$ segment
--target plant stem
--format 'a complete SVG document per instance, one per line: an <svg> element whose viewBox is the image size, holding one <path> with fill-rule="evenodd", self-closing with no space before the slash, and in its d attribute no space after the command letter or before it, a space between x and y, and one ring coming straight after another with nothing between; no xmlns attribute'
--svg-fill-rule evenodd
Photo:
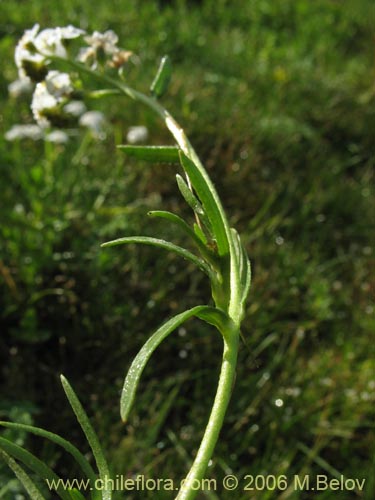
<svg viewBox="0 0 375 500"><path fill-rule="evenodd" d="M211 180L184 131L167 110L154 98L146 95L107 75L98 74L81 64L73 61L68 62L77 69L94 77L110 85L114 90L142 103L151 109L161 118L183 152L195 165L200 172L208 188L212 194L224 227L225 237L221 256L224 260L229 256L229 267L225 272L222 285L229 298L224 311L227 315L229 320L227 325L221 331L224 341L224 345L221 370L216 394L211 412L198 452L175 500L193 500L198 492L203 478L216 445L230 399L235 378L240 333L239 326L242 313L241 308L241 288L239 268L239 263L233 241L232 233L224 210L219 197ZM56 57L61 63L66 61ZM103 95L109 94L107 90Z"/></svg>
<svg viewBox="0 0 375 500"><path fill-rule="evenodd" d="M192 466L181 488L176 500L193 500L198 492L200 487L219 436L230 399L235 378L238 349L238 332L235 336L233 330L229 336L229 341L227 334L224 338L224 347L221 370L218 386L214 402L206 429L197 454Z"/></svg>
<svg viewBox="0 0 375 500"><path fill-rule="evenodd" d="M219 197L211 180L201 163L199 158L183 130L167 110L154 99L125 85L119 83L111 79L108 83L112 83L119 90L133 99L141 102L150 108L160 116L182 150L187 157L191 159L200 170L208 186L214 197L225 228L230 260L229 280L227 282L230 292L230 298L227 313L232 321L226 331L222 331L224 342L224 346L221 369L216 395L210 415L198 452L178 494L175 500L193 500L196 496L207 469L220 433L230 399L235 378L240 331L238 326L240 314L239 309L239 298L240 288L239 284L238 263L234 257L235 253L229 225L227 218Z"/></svg>
<svg viewBox="0 0 375 500"><path fill-rule="evenodd" d="M230 258L230 279L227 283L230 289L230 300L228 306L227 314L232 321L226 331L222 331L224 342L224 346L221 369L216 395L210 415L198 452L178 494L175 500L193 500L198 492L197 488L201 483L216 445L230 399L235 378L240 331L238 324L240 315L239 310L239 285L238 264L234 256L234 250L228 221L219 197L211 180L201 163L199 158L183 130L167 110L154 99L125 85L112 81L107 83L117 84L118 89L130 97L141 102L153 110L160 116L182 150L196 165L200 170L209 188L213 194L225 228Z"/></svg>

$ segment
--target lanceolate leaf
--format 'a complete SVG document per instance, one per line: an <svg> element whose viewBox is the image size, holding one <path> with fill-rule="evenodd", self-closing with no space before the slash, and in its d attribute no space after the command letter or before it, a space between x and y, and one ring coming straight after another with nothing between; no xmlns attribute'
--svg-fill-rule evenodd
<svg viewBox="0 0 375 500"><path fill-rule="evenodd" d="M183 197L187 203L192 209L200 220L204 223L206 227L212 236L212 232L211 228L210 223L201 204L189 187L181 176L177 173L176 178L178 187Z"/></svg>
<svg viewBox="0 0 375 500"><path fill-rule="evenodd" d="M206 245L207 245L207 240L206 236L200 226L197 225L199 224L194 223L194 232L199 239Z"/></svg>
<svg viewBox="0 0 375 500"><path fill-rule="evenodd" d="M179 148L172 146L146 146L124 145L119 145L118 148L124 152L127 156L135 158L141 160L156 163L172 163L177 164L180 162L179 157Z"/></svg>
<svg viewBox="0 0 375 500"><path fill-rule="evenodd" d="M65 377L61 375L61 380L64 390L72 408L83 431L92 450L98 469L100 477L103 481L104 486L106 486L110 477L109 467L105 458L98 438L91 424L87 415L74 391ZM111 500L112 496L112 493L110 488L102 490L103 500Z"/></svg>
<svg viewBox="0 0 375 500"><path fill-rule="evenodd" d="M10 455L15 459L20 461L38 475L43 481L47 480L56 484L59 484L59 478L47 465L32 454L18 445L6 439L0 437L0 449ZM61 486L56 492L61 499L66 500L71 500L71 497L68 491L64 489Z"/></svg>
<svg viewBox="0 0 375 500"><path fill-rule="evenodd" d="M169 56L165 55L162 59L159 66L158 71L153 82L152 83L150 88L151 92L155 97L159 98L163 96L167 90L172 74L172 67L171 62Z"/></svg>
<svg viewBox="0 0 375 500"><path fill-rule="evenodd" d="M22 431L30 432L30 433L47 439L62 447L66 451L73 456L76 461L80 466L82 470L92 483L94 483L97 477L94 471L89 463L82 453L73 445L68 441L61 437L55 434L40 428L28 425L15 423L11 422L6 422L0 421L1 426Z"/></svg>
<svg viewBox="0 0 375 500"><path fill-rule="evenodd" d="M195 316L219 327L222 320L227 317L224 313L217 309L207 306L197 306L193 308L177 315L161 326L145 343L133 361L124 382L120 404L121 419L126 423L135 395L136 390L142 373L146 365L152 354L164 339L183 323L190 318Z"/></svg>
<svg viewBox="0 0 375 500"><path fill-rule="evenodd" d="M150 245L165 249L173 252L177 254L185 259L189 260L195 264L209 276L211 276L211 271L208 265L201 259L187 250L172 243L163 240L150 237L138 236L133 236L131 237L127 237L121 238L105 243L100 246L105 247L110 247L125 244L137 243L142 244Z"/></svg>
<svg viewBox="0 0 375 500"><path fill-rule="evenodd" d="M34 482L21 466L19 466L15 460L9 455L5 451L0 450L0 458L2 458L12 470L30 496L31 500L45 500L45 498L42 494L39 489Z"/></svg>
<svg viewBox="0 0 375 500"><path fill-rule="evenodd" d="M247 297L249 290L251 282L251 267L249 259L246 251L242 243L239 235L237 231L233 228L231 228L232 239L234 244L235 255L237 262L237 266L239 270L240 283L241 287L241 303L243 307Z"/></svg>
<svg viewBox="0 0 375 500"><path fill-rule="evenodd" d="M167 211L161 211L149 211L147 215L154 217L158 217L163 218L168 220L174 224L179 226L198 246L202 246L202 242L197 236L192 229L182 218L175 214Z"/></svg>
<svg viewBox="0 0 375 500"><path fill-rule="evenodd" d="M216 256L208 249L206 245L201 238L201 234L204 234L202 230L200 236L198 236L191 226L188 225L182 218L175 214L167 211L151 211L147 214L150 216L154 216L166 219L178 226L190 237L199 249L202 255L209 261L214 264Z"/></svg>
<svg viewBox="0 0 375 500"><path fill-rule="evenodd" d="M226 228L223 219L225 216L220 210L218 203L216 199L216 194L211 191L202 172L185 154L180 151L180 159L182 167L187 174L203 206L205 212L210 222L217 244L220 255L227 255L229 251L229 243Z"/></svg>

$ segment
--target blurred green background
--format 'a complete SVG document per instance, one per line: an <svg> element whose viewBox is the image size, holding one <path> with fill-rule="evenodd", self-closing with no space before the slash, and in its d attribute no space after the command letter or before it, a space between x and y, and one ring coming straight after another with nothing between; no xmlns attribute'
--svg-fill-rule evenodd
<svg viewBox="0 0 375 500"><path fill-rule="evenodd" d="M73 24L89 31L112 29L120 36L120 46L138 54L140 64L132 69L128 79L141 90L147 91L162 55L168 53L175 67L170 90L163 102L186 130L215 183L231 222L241 233L253 265L253 282L243 331L249 346L241 348L236 386L208 477L221 478L227 473L265 475L323 474L367 479L365 492L297 492L293 491L233 492L217 491L197 497L216 499L373 499L375 458L374 269L373 237L375 216L373 190L375 139L375 62L374 5L370 0L138 1L39 0L21 1L0 0L0 187L0 371L0 418L35 424L66 436L87 452L87 446L62 392L57 375L64 372L80 396L106 448L110 462L117 474L182 479L196 450L212 404L221 356L221 341L211 329L194 320L162 344L146 369L128 426L120 424L118 401L123 379L130 362L150 333L172 314L208 300L209 292L205 278L183 261L154 249L140 247L100 250L100 243L119 236L146 234L179 240L172 227L146 217L148 209L172 209L190 217L175 186L173 166L149 166L127 160L114 146L125 141L128 126L147 125L152 144L172 143L167 132L149 112L127 100L88 101L89 108L104 111L110 124L104 141L79 133L65 145L28 141L6 142L4 135L15 123L32 123L29 99L10 99L7 86L18 76L13 58L14 48L23 31L38 21L42 28ZM76 472L66 456L47 442L6 431L67 477L74 477ZM1 498L22 500L24 494L5 467L0 465ZM171 498L166 492L128 492L128 499Z"/></svg>

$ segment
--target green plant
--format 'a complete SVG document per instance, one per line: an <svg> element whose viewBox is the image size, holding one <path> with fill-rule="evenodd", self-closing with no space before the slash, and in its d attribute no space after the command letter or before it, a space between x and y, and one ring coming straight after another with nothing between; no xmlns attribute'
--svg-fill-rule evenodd
<svg viewBox="0 0 375 500"><path fill-rule="evenodd" d="M164 57L151 87L151 96L131 88L123 79L123 69L132 54L117 48L117 37L113 32L97 33L85 38L89 46L80 50L78 59L71 57L72 45L83 36L84 32L71 26L39 32L38 25L26 32L16 49L16 59L21 79L33 80L36 84L32 105L33 113L43 133L46 128L77 126L85 108L81 100L84 86L83 78L88 77L106 87L90 91L90 96L98 98L110 95L124 95L147 106L161 118L175 140L176 146L145 146L123 145L118 147L126 154L147 161L180 164L185 177L177 174L176 179L181 195L194 212L195 222L192 226L176 214L166 211L151 211L150 216L163 218L188 236L198 254L165 240L143 236L121 238L102 244L104 248L133 243L151 245L170 251L195 264L210 280L213 304L196 306L177 315L165 323L150 337L132 363L124 382L120 405L123 422L127 420L141 374L149 358L162 341L188 319L195 317L217 328L223 339L223 356L216 396L205 432L195 459L177 496L178 500L192 500L197 494L196 485L204 476L216 444L230 398L235 376L241 324L244 314L244 305L249 291L251 276L249 260L236 230L231 228L215 188L183 130L167 110L158 102L167 89L171 74L170 60ZM45 480L55 481L59 478L49 467L23 448L9 440L0 438L0 455L15 474L33 499L44 499L43 494L32 478L17 461ZM91 447L97 466L99 477L106 486L110 472L98 439L83 408L68 381L62 375L61 380L67 397ZM64 448L77 462L92 485L96 484L97 476L85 457L70 442L45 430L21 424L1 422L3 426L29 432L46 438ZM56 491L63 500L85 498L77 489L66 490L60 485ZM111 487L105 486L103 491L95 487L92 493L92 499L111 500ZM69 67L69 73L61 72L60 67Z"/></svg>

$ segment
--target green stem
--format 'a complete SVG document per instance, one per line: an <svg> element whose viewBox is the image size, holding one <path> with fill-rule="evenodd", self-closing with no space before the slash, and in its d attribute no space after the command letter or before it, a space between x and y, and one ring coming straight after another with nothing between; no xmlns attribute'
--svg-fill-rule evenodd
<svg viewBox="0 0 375 500"><path fill-rule="evenodd" d="M211 458L221 430L226 412L230 399L235 378L238 348L238 332L235 336L231 330L229 337L224 337L224 349L220 376L217 390L214 402L206 429L197 454L192 466L175 500L193 500L198 492Z"/></svg>
<svg viewBox="0 0 375 500"><path fill-rule="evenodd" d="M215 398L207 426L196 457L179 493L175 500L192 500L197 494L196 486L201 482L207 469L219 436L230 399L235 378L238 351L239 335L239 328L232 326L226 332L222 332L224 340L224 348L220 376ZM112 84L119 90L133 99L141 102L156 112L163 120L167 127L186 156L191 159L200 170L206 183L213 195L225 228L230 259L229 279L226 284L230 289L230 299L227 312L232 325L237 325L240 315L240 291L238 267L238 263L234 256L235 252L229 224L219 197L213 184L184 131L166 109L161 106L156 100L125 85L110 79L106 81Z"/></svg>

